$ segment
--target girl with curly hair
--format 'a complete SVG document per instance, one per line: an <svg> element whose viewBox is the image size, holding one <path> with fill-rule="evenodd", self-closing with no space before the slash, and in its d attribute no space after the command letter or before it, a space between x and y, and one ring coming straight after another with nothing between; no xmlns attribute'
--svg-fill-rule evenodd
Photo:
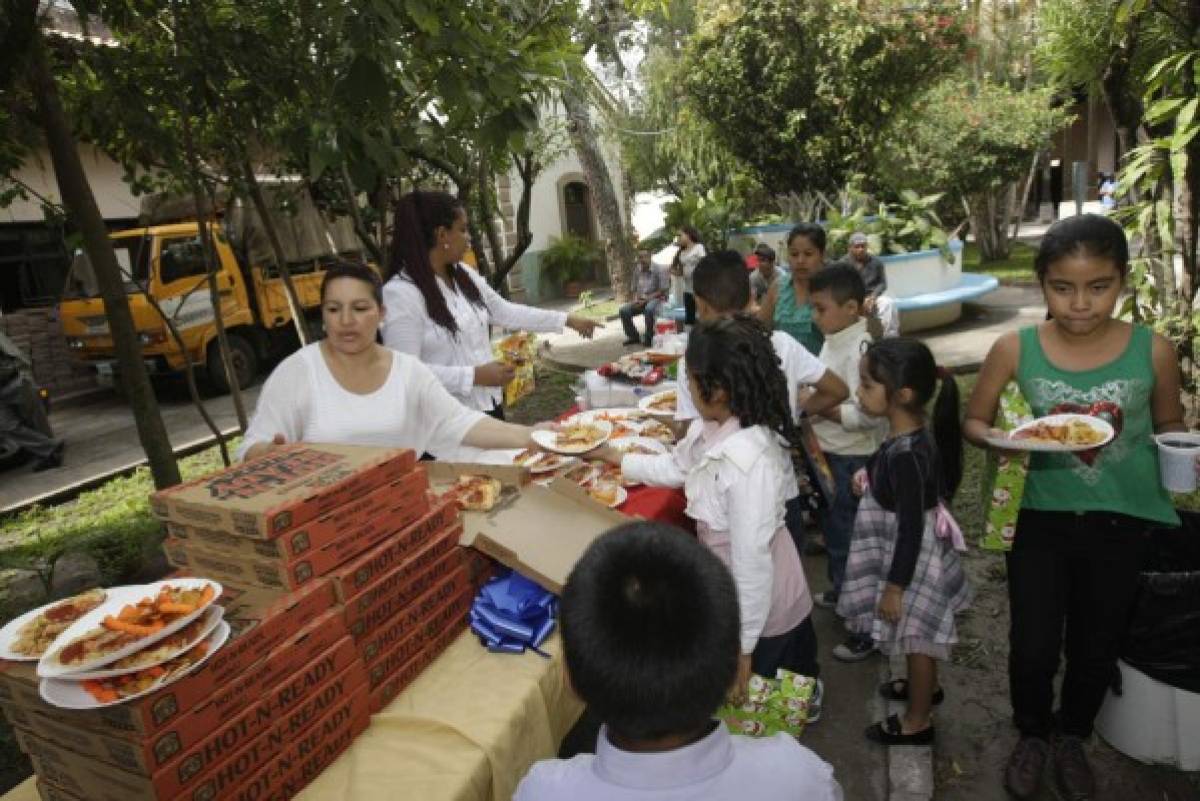
<svg viewBox="0 0 1200 801"><path fill-rule="evenodd" d="M816 636L810 616L813 603L794 542L785 525L785 504L799 493L791 458L802 443L790 412L786 381L767 330L744 314L699 325L690 336L686 354L687 382L699 415L672 453L661 455L622 455L606 445L597 455L621 467L626 479L654 486L683 487L688 501L687 513L696 521L699 538L729 567L736 585L741 620L739 672L735 688L745 690L751 672L773 679L779 667L816 678L819 673ZM819 717L819 691L808 720Z"/></svg>

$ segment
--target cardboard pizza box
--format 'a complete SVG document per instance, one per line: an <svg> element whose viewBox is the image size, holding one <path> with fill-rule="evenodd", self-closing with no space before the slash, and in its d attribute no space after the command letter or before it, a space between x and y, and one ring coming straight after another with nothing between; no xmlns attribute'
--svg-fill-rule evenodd
<svg viewBox="0 0 1200 801"><path fill-rule="evenodd" d="M373 490L359 498L350 501L321 516L289 530L271 541L245 537L221 530L198 527L169 521L165 524L170 538L184 544L227 555L248 558L294 561L343 537L359 528L400 508L409 508L414 520L428 509L427 489L429 485L424 468L418 465L412 472Z"/></svg>
<svg viewBox="0 0 1200 801"><path fill-rule="evenodd" d="M452 627L433 635L419 652L390 674L382 675L377 681L370 684L370 699L372 715L379 713L389 704L444 652L458 637L474 636L458 627ZM382 674L382 668L377 664L376 669Z"/></svg>
<svg viewBox="0 0 1200 801"><path fill-rule="evenodd" d="M298 589L384 541L403 534L406 528L427 513L430 503L423 491L416 500L403 501L400 505L345 531L342 536L292 559L254 558L235 551L228 551L169 538L162 544L168 560L174 566L227 583L242 586L252 585L278 590Z"/></svg>
<svg viewBox="0 0 1200 801"><path fill-rule="evenodd" d="M151 510L160 519L207 529L214 529L252 538L272 539L410 472L415 465L415 455L411 450L345 445L296 443L284 445L264 456L158 492L151 496Z"/></svg>
<svg viewBox="0 0 1200 801"><path fill-rule="evenodd" d="M345 605L347 628L356 641L360 641L439 582L457 570L466 567L465 554L473 552L458 545L459 533L449 528L445 533L383 577L365 592L361 593Z"/></svg>
<svg viewBox="0 0 1200 801"><path fill-rule="evenodd" d="M525 487L511 502L488 513L463 514L464 531L462 544L476 549L524 575L555 594L560 594L570 571L586 549L598 536L616 526L631 522L631 518L599 504L572 482L559 477L546 487L534 484Z"/></svg>
<svg viewBox="0 0 1200 801"><path fill-rule="evenodd" d="M459 610L459 621L452 620L452 616L445 616L444 625L450 625L465 621L474 594L464 565L460 566L447 576L436 582L417 598L365 636L359 639L356 644L364 664L369 668L387 654L395 649L406 639L418 632L423 624L439 610L449 605Z"/></svg>
<svg viewBox="0 0 1200 801"><path fill-rule="evenodd" d="M445 499L434 502L432 510L398 534L336 568L329 574L340 602L346 603L380 581L389 573L421 551L430 543L440 539L441 532L459 526L459 508L452 500Z"/></svg>
<svg viewBox="0 0 1200 801"><path fill-rule="evenodd" d="M337 700L346 697L359 686L366 684L366 672L351 642L344 637L321 655L262 694L261 699L222 725L199 730L203 739L180 752L164 757L155 751L151 740L128 740L65 724L37 712L26 711L19 727L41 739L53 743L78 756L107 763L129 773L152 777L156 790L163 795L181 794L208 779L208 774L231 758L268 728L285 719L291 721L295 732L300 723L316 719ZM259 768L270 755L264 751L257 763L242 767L241 776L245 777ZM215 792L222 789L214 778L208 784Z"/></svg>

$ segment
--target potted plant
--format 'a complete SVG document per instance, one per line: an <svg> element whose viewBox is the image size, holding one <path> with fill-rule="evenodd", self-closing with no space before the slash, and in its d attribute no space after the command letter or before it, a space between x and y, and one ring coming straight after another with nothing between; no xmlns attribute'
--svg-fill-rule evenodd
<svg viewBox="0 0 1200 801"><path fill-rule="evenodd" d="M552 239L550 245L542 254L540 265L542 274L560 288L564 296L571 298L577 298L582 290L583 281L593 278L596 271L603 263L603 254L597 244L572 235L568 235L558 239Z"/></svg>

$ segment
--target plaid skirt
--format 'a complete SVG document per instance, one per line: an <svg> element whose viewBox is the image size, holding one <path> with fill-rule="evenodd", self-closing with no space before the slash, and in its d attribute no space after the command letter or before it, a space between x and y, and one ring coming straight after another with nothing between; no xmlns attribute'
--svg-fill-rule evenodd
<svg viewBox="0 0 1200 801"><path fill-rule="evenodd" d="M957 641L954 615L970 605L971 591L958 554L949 540L939 538L935 532L935 510L927 513L918 560L912 579L904 591L901 618L895 626L881 619L877 612L892 561L898 530L897 515L883 508L867 490L859 505L837 610L851 632L870 635L884 654L920 653L939 659L949 659L951 645Z"/></svg>

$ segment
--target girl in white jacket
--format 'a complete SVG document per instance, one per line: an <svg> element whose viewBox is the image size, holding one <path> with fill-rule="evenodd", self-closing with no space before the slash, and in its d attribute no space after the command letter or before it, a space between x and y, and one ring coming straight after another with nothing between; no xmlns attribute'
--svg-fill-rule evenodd
<svg viewBox="0 0 1200 801"><path fill-rule="evenodd" d="M816 635L810 618L812 601L797 551L784 523L786 502L798 493L790 449L800 445L790 412L786 382L768 332L750 317L742 315L698 326L690 336L685 360L690 391L699 414L672 453L663 455L622 455L607 445L596 455L621 466L625 478L654 486L683 487L688 500L687 513L696 521L699 538L730 568L736 585L741 621L741 652L737 688L745 688L751 672L773 679L779 667L816 678L818 674Z"/></svg>

